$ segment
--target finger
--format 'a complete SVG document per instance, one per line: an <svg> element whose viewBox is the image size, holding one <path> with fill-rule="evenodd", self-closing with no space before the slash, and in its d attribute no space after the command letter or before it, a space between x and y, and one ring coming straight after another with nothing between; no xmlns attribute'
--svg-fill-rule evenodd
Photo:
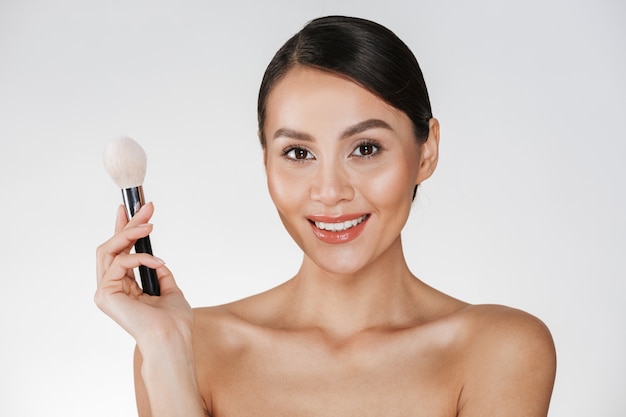
<svg viewBox="0 0 626 417"><path fill-rule="evenodd" d="M113 236L97 248L96 255L97 259L96 266L97 277L99 283L105 272L110 266L117 255L130 253L132 247L138 239L148 236L153 227L151 224L142 224L132 227L126 226L123 230Z"/></svg>
<svg viewBox="0 0 626 417"><path fill-rule="evenodd" d="M131 227L139 224L148 223L154 212L154 207L153 203L149 202L149 203L143 205L133 216L127 223L125 227Z"/></svg>
<svg viewBox="0 0 626 417"><path fill-rule="evenodd" d="M133 305L136 301L142 295L142 291L135 280L124 277L123 279L109 282L104 286L98 287L94 296L94 300L97 306L104 312L111 317L130 332L128 327L124 325L125 312L132 311Z"/></svg>
<svg viewBox="0 0 626 417"><path fill-rule="evenodd" d="M110 266L104 274L99 287L106 288L117 281L121 281L130 277L134 277L135 276L128 273L141 265L151 268L156 269L162 266L165 263L160 259L151 255L142 253L140 254L128 254L116 256Z"/></svg>
<svg viewBox="0 0 626 417"><path fill-rule="evenodd" d="M117 209L116 215L115 232L116 233L117 233L123 229L124 227L128 222L126 211L124 205L119 205Z"/></svg>
<svg viewBox="0 0 626 417"><path fill-rule="evenodd" d="M96 270L97 284L99 285L106 271L116 256L123 253L129 253L137 239L148 236L152 229L152 225L147 223L154 211L154 207L151 202L142 206L129 222L127 218L126 211L123 205L118 206L116 216L115 235L97 248L96 255L97 259L96 264Z"/></svg>
<svg viewBox="0 0 626 417"><path fill-rule="evenodd" d="M176 291L180 291L177 285L173 275L169 268L163 263L155 269L156 269L161 295L165 295L169 292Z"/></svg>

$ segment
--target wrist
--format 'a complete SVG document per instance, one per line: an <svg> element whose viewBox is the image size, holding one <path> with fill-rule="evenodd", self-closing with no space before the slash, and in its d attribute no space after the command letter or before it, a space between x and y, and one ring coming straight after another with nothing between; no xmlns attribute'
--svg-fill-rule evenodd
<svg viewBox="0 0 626 417"><path fill-rule="evenodd" d="M182 334L178 332L170 332L156 334L142 345L137 344L142 356L141 375L145 385L153 415L158 416L182 415L189 416L204 416L204 406L197 383L195 364L191 339L191 334Z"/></svg>
<svg viewBox="0 0 626 417"><path fill-rule="evenodd" d="M160 372L165 372L169 367L171 372L177 369L195 375L195 367L191 332L185 329L174 329L162 330L152 332L137 344L142 356L142 375L147 379L157 375L148 375Z"/></svg>
<svg viewBox="0 0 626 417"><path fill-rule="evenodd" d="M167 355L169 350L174 350L178 353L184 352L188 350L192 352L192 333L191 329L185 326L174 326L170 327L158 327L152 328L143 335L136 339L137 345L144 358L154 355Z"/></svg>

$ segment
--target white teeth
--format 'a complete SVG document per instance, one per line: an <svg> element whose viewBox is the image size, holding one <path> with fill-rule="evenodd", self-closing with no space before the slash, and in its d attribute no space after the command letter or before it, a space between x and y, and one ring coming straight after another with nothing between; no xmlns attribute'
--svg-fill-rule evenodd
<svg viewBox="0 0 626 417"><path fill-rule="evenodd" d="M359 224L364 221L367 216L368 215L364 215L357 219L349 220L342 222L335 223L315 222L315 226L320 229L330 231L343 231L353 227Z"/></svg>

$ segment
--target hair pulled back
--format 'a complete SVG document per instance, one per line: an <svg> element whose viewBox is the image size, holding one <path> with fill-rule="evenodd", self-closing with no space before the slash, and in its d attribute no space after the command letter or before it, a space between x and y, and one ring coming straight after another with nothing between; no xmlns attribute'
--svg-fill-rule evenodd
<svg viewBox="0 0 626 417"><path fill-rule="evenodd" d="M427 90L420 67L415 57L406 44L387 28L374 22L359 18L340 16L328 16L312 20L305 27L286 42L277 52L267 67L260 87L258 101L258 115L259 135L262 146L266 146L264 130L267 99L272 89L290 69L298 65L310 67L347 77L406 114L412 121L416 138L420 143L427 139L429 131L429 119L433 116Z"/></svg>

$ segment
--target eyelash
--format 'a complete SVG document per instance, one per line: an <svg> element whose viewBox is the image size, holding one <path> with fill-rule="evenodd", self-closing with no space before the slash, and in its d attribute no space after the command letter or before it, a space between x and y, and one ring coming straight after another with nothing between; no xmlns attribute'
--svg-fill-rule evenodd
<svg viewBox="0 0 626 417"><path fill-rule="evenodd" d="M313 158L308 158L308 156L312 156L312 152L305 148L306 147L298 146L287 146L281 151L281 155L291 161L298 162L303 162ZM308 153L307 157L305 158L298 158L289 156L290 152L300 151Z"/></svg>
<svg viewBox="0 0 626 417"><path fill-rule="evenodd" d="M361 158L368 159L376 157L382 150L382 146L378 142L371 140L365 140L358 144L355 148L351 155ZM373 148L371 151L372 153L365 155L354 155L357 150L362 150L360 149L364 147L369 147Z"/></svg>
<svg viewBox="0 0 626 417"><path fill-rule="evenodd" d="M369 159L375 157L383 150L382 146L378 142L370 140L365 140L358 144L355 148L350 155L359 158L365 159ZM296 162L303 162L314 158L312 152L305 147L299 146L286 146L281 152L281 156L285 157L290 160ZM301 151L307 154L305 158L300 158L289 156L289 154L296 151ZM358 149L361 154L363 147L371 147L371 153L366 155L355 155L355 153Z"/></svg>

